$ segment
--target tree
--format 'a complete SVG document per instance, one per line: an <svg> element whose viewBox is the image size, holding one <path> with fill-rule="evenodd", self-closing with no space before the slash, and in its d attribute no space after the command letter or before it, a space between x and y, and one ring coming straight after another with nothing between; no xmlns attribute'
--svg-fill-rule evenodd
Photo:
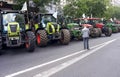
<svg viewBox="0 0 120 77"><path fill-rule="evenodd" d="M92 14L94 17L102 17L104 14L106 10L106 4L108 4L108 0L101 0L103 1L99 0L69 0L72 1L68 3L70 4L68 4L64 7L64 11L63 9L65 15L73 16L77 17L81 17L83 13L84 13L89 16Z"/></svg>
<svg viewBox="0 0 120 77"><path fill-rule="evenodd" d="M33 0L34 3L38 6L40 11L45 11L45 8L44 7L53 1L55 2L55 3L59 1L60 0ZM28 0L15 0L15 1L17 4L18 5L14 7L14 9L21 10L22 7L25 1L30 1Z"/></svg>

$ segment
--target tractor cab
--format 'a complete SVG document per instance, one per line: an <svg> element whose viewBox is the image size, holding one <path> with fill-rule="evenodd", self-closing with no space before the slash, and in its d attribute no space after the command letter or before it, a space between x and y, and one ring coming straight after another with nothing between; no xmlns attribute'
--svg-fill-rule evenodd
<svg viewBox="0 0 120 77"><path fill-rule="evenodd" d="M87 18L88 23L87 21L87 23L91 25L93 25L94 28L103 28L104 24L103 24L101 19L99 18Z"/></svg>
<svg viewBox="0 0 120 77"><path fill-rule="evenodd" d="M6 34L7 32L10 33L10 32L14 32L18 31L18 32L22 31L21 32L25 30L24 26L25 28L25 25L24 14L23 14L18 11L1 11L0 15L1 19L1 24L0 22L1 25L3 34ZM16 33L16 34L17 34L18 33Z"/></svg>
<svg viewBox="0 0 120 77"><path fill-rule="evenodd" d="M59 32L60 27L61 26L57 24L57 19L52 15L54 14L45 14L39 13L41 14L37 14L35 17L34 22L35 26L35 30L42 29L47 29L45 30L49 33L47 34L54 34L55 32Z"/></svg>
<svg viewBox="0 0 120 77"><path fill-rule="evenodd" d="M41 19L40 20L39 22L43 25L41 26L46 27L47 25L47 23L56 23L57 25L56 20L52 15L53 14L40 14L37 16Z"/></svg>
<svg viewBox="0 0 120 77"><path fill-rule="evenodd" d="M106 26L111 28L113 33L117 33L119 30L119 28L113 20L106 20Z"/></svg>

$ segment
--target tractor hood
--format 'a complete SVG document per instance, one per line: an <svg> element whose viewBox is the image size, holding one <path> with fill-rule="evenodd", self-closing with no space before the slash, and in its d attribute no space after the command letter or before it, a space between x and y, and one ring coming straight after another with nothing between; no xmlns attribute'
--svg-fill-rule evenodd
<svg viewBox="0 0 120 77"><path fill-rule="evenodd" d="M66 25L70 26L78 26L80 24L74 23L70 23Z"/></svg>
<svg viewBox="0 0 120 77"><path fill-rule="evenodd" d="M89 24L82 24L82 26L91 27L93 26Z"/></svg>
<svg viewBox="0 0 120 77"><path fill-rule="evenodd" d="M96 27L99 28L101 28L105 25L102 23L96 23Z"/></svg>

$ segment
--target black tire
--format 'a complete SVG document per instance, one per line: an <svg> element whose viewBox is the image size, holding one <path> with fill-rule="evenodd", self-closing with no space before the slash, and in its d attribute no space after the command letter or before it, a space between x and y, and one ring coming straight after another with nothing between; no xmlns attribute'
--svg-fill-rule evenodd
<svg viewBox="0 0 120 77"><path fill-rule="evenodd" d="M26 47L26 50L27 48L28 52L34 52L35 48L35 43L36 39L35 41L35 36L33 32L31 31L27 31L26 34L26 45L25 43Z"/></svg>
<svg viewBox="0 0 120 77"><path fill-rule="evenodd" d="M120 33L120 26L118 26L118 30Z"/></svg>
<svg viewBox="0 0 120 77"><path fill-rule="evenodd" d="M102 35L102 31L99 27L98 29L99 33L98 37L101 37Z"/></svg>
<svg viewBox="0 0 120 77"><path fill-rule="evenodd" d="M48 41L47 34L45 30L38 30L36 34L37 45L40 47L43 47L47 45Z"/></svg>
<svg viewBox="0 0 120 77"><path fill-rule="evenodd" d="M93 38L95 38L99 36L99 30L97 28L94 28L90 29L90 36Z"/></svg>
<svg viewBox="0 0 120 77"><path fill-rule="evenodd" d="M65 45L69 44L70 40L70 31L67 29L61 29L61 36L60 43L64 45Z"/></svg>
<svg viewBox="0 0 120 77"><path fill-rule="evenodd" d="M115 26L115 31L112 33L117 33L118 31L118 27Z"/></svg>
<svg viewBox="0 0 120 77"><path fill-rule="evenodd" d="M105 36L111 36L112 34L112 29L108 27L106 29Z"/></svg>

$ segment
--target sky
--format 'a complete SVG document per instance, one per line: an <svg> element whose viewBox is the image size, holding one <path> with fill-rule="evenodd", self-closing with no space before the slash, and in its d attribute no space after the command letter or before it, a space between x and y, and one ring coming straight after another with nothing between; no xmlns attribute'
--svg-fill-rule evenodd
<svg viewBox="0 0 120 77"><path fill-rule="evenodd" d="M120 0L112 0L111 4L112 3L114 5L120 6Z"/></svg>

